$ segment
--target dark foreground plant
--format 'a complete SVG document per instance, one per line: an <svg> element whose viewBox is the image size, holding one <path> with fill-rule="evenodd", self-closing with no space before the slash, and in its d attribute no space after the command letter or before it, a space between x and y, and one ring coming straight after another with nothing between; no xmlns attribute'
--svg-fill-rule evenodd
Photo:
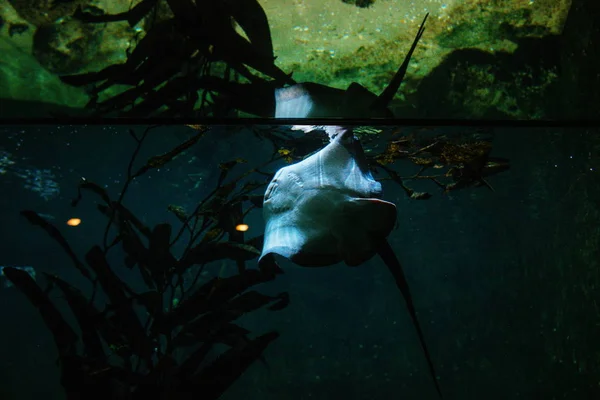
<svg viewBox="0 0 600 400"><path fill-rule="evenodd" d="M275 265L264 270L246 269L244 263L259 256L259 250L244 239L234 228L253 206L251 192L266 182L251 182L241 185L241 180L256 170L251 170L223 185L230 170L242 159L222 164L218 187L205 197L188 216L181 207L169 206L183 224L174 236L171 224L159 224L152 228L145 226L122 202L131 181L149 170L161 167L197 142L207 132L205 127L194 127L198 131L192 138L165 154L151 158L137 172L133 173L134 160L152 127L139 136L130 131L137 144L128 169L128 178L118 200L114 201L101 186L84 179L79 183L79 196L72 202L75 207L81 199L83 191L91 191L103 199L97 208L109 218L102 246L93 246L81 261L57 228L33 211L20 212L29 222L44 229L67 253L77 270L94 284L91 297L55 275L44 274L48 287L43 290L26 271L5 267L4 274L36 306L53 337L58 350L62 385L68 399L140 399L144 398L183 399L193 398L216 399L249 367L279 335L274 330L251 339L249 331L233 322L242 315L265 306L272 310L283 309L288 303L287 292L271 297L249 289L254 285L275 279L278 269ZM115 267L108 263L107 254L115 245L121 245L125 253L125 265L138 270L147 290L140 293L133 291L115 272ZM206 264L223 259L235 260L239 272L234 276L201 282L199 278ZM79 330L68 324L49 297L51 290L59 290L76 319ZM173 244L188 240L180 257L173 255ZM214 358L217 344L225 345L226 349ZM117 235L109 241L110 232L114 227Z"/></svg>

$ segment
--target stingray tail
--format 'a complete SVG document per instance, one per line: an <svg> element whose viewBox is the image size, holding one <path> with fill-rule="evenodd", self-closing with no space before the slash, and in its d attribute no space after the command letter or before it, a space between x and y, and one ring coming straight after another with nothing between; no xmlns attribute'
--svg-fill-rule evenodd
<svg viewBox="0 0 600 400"><path fill-rule="evenodd" d="M407 55L392 80L385 89L371 105L370 109L382 109L387 107L397 92L403 80L413 53L425 29L425 23L428 17L429 13L427 13L424 18L420 26L416 36Z"/></svg>
<svg viewBox="0 0 600 400"><path fill-rule="evenodd" d="M402 267L388 241L385 239L379 250L379 254L394 277L396 284L405 300L408 310L418 335L420 343L425 354L429 368L429 370L440 398L443 398L436 376L437 376L430 354L426 345L422 331L416 315L414 305Z"/></svg>

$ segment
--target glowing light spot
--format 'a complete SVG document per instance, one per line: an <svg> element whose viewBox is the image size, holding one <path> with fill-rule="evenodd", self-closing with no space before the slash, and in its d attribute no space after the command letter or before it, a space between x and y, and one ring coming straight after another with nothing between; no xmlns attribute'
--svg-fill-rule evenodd
<svg viewBox="0 0 600 400"><path fill-rule="evenodd" d="M235 228L237 231L244 232L248 231L249 227L247 224L238 224Z"/></svg>
<svg viewBox="0 0 600 400"><path fill-rule="evenodd" d="M81 219L77 218L72 218L67 221L67 225L72 226L77 226L81 223Z"/></svg>

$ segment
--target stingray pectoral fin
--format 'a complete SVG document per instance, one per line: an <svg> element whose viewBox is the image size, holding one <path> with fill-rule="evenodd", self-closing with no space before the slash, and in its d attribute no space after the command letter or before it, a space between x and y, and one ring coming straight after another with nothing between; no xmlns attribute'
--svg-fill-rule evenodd
<svg viewBox="0 0 600 400"><path fill-rule="evenodd" d="M428 364L429 370L435 386L440 398L443 398L436 376L437 376L431 357L426 344L422 330L417 318L412 297L410 293L407 281L402 267L389 243L385 239L380 246L378 252L394 278L397 286L400 290L402 295L404 298L414 326L417 332L420 343L425 355Z"/></svg>
<svg viewBox="0 0 600 400"><path fill-rule="evenodd" d="M333 218L334 221L340 221L334 230L338 239L338 252L342 257L343 261L349 266L357 266L367 261L376 254L382 240L389 235L395 224L396 218L396 206L392 203L374 198L354 198L345 202L341 208L341 213L338 218Z"/></svg>
<svg viewBox="0 0 600 400"><path fill-rule="evenodd" d="M290 87L275 89L275 118L305 118L309 116L314 107L314 102L309 91L301 84L290 86Z"/></svg>
<svg viewBox="0 0 600 400"><path fill-rule="evenodd" d="M342 261L347 265L352 267L360 265L372 258L377 253L377 249L368 235L363 231L355 231L356 228L348 227L342 237L338 238L337 248L337 252L341 257Z"/></svg>
<svg viewBox="0 0 600 400"><path fill-rule="evenodd" d="M396 222L396 207L394 203L389 202L374 198L355 198L343 204L343 210L345 218L353 224L358 229L363 229L367 231L372 235L382 239L388 236L394 227Z"/></svg>

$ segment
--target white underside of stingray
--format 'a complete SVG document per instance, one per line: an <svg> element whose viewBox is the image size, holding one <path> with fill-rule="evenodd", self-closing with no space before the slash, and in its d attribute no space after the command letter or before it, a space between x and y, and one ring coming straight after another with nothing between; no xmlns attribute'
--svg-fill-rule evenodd
<svg viewBox="0 0 600 400"><path fill-rule="evenodd" d="M342 261L351 266L362 264L376 254L380 255L394 279L403 296L426 357L431 375L440 398L442 397L432 360L426 345L402 267L386 239L395 225L396 219L396 209L395 204L381 200L382 192L381 184L375 180L369 170L366 158L359 142L353 138L351 130L340 127L317 127L330 136L330 144L301 162L279 169L270 183L264 196L263 213L266 223L263 248L259 261L259 266L269 255L278 254L301 266L311 267L328 266ZM316 127L298 127L297 129L307 132Z"/></svg>
<svg viewBox="0 0 600 400"><path fill-rule="evenodd" d="M261 258L268 254L278 254L302 266L326 266L342 261L351 266L359 265L375 255L379 244L389 235L396 222L396 209L395 204L381 200L382 192L381 184L374 180L367 166L360 144L353 139L351 131L337 126L328 130L331 141L326 147L300 162L280 169L275 175L268 187L264 199L263 212L266 223L263 249Z"/></svg>

